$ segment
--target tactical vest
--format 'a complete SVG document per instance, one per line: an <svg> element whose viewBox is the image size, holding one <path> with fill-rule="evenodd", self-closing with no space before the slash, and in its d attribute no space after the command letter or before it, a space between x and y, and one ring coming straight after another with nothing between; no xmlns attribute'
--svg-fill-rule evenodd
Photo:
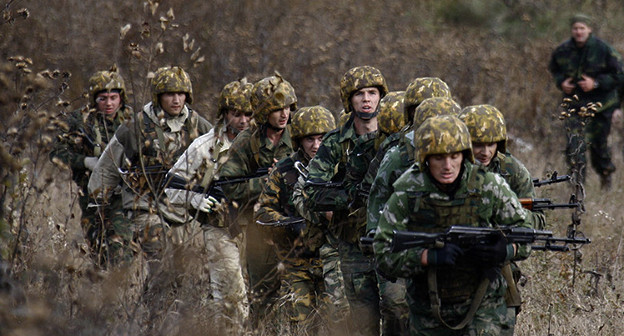
<svg viewBox="0 0 624 336"><path fill-rule="evenodd" d="M440 193L435 193L415 191L408 191L408 207L410 211L408 228L412 231L427 232L442 232L451 226L480 224L485 226L490 224L483 224L492 214L483 212L479 207L481 203L483 178L479 178L487 172L479 165L473 165L471 174L467 184L466 192L456 195L451 199L436 197ZM443 267L437 267L437 273L439 296L443 303L460 303L470 298L478 286L481 278L471 261L464 257L459 259L453 268ZM414 278L415 286L427 286L427 278L425 273Z"/></svg>

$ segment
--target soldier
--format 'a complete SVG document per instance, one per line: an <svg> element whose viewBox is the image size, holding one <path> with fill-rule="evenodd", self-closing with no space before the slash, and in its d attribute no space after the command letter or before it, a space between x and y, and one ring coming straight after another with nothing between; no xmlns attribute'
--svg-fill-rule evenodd
<svg viewBox="0 0 624 336"><path fill-rule="evenodd" d="M422 246L399 252L391 252L394 230L435 233L454 225L492 227L499 225L531 227L526 213L515 195L499 175L486 172L481 165L474 165L469 131L464 123L453 115L442 115L427 119L415 133L418 166L409 169L394 184L395 190L385 207L374 240L374 248L379 267L388 274L407 279L408 301L410 305L410 331L412 335L499 335L507 310L504 298L507 285L499 270L505 261L527 258L531 248L523 244L509 244L502 235L489 245L483 244L476 245L465 251L461 247L448 242L442 246Z"/></svg>
<svg viewBox="0 0 624 336"><path fill-rule="evenodd" d="M50 158L54 163L58 160L71 168L72 178L79 187L79 204L82 211L81 220L81 225L92 254L97 264L102 265L106 259L106 244L102 244L108 233L103 229L111 225L111 218L114 212L121 209L121 197L117 192L110 198L110 204L98 212L96 207L89 207L88 181L99 157L119 126L132 115L132 110L128 103L128 99L123 78L118 72L115 65L108 71L98 71L89 80L89 93L90 101L88 105L71 113L67 118L67 129L59 138L50 154ZM108 247L113 255L118 248L112 240Z"/></svg>
<svg viewBox="0 0 624 336"><path fill-rule="evenodd" d="M373 255L364 255L359 246L359 240L365 226L362 216L365 210L361 206L349 207L353 200L349 197L361 182L368 167L369 162L376 152L375 143L378 133L377 116L379 112L379 102L389 92L385 79L379 70L370 66L359 66L351 69L345 73L341 81L341 97L346 114L352 114L345 125L327 134L314 159L310 162L308 179L305 184L304 191L308 196L305 205L311 211L324 211L329 222L328 231L337 237L341 268L344 278L346 291L350 306L353 325L356 330L367 335L379 334L380 319L378 286ZM340 187L327 187L327 182L339 182L345 181Z"/></svg>
<svg viewBox="0 0 624 336"><path fill-rule="evenodd" d="M229 158L221 167L219 175L222 179L254 175L261 167L271 170L275 163L291 154L293 150L290 132L287 126L292 112L296 110L297 97L291 84L277 73L273 76L267 77L254 84L251 95L251 103L254 113L252 127L238 135L232 144L228 153ZM265 236L253 219L254 206L266 181L266 176L251 179L246 182L224 186L223 189L229 201L235 203L238 208L238 214L235 225L239 226L243 236L243 267L247 269L252 318L254 324L259 322L262 311L266 311L268 305L279 288L279 283L276 272L277 259L272 246L264 241L270 237Z"/></svg>
<svg viewBox="0 0 624 336"><path fill-rule="evenodd" d="M301 329L313 334L312 329L319 327L316 314L321 306L326 306L330 303L325 295L322 266L319 254L319 250L325 240L323 230L311 222L291 224L283 226L279 223L303 217L293 205L293 188L303 169L317 153L324 135L335 128L334 118L330 111L320 106L300 108L293 117L291 128L291 136L297 151L288 157L279 161L271 173L258 201L259 208L255 215L255 221L264 223L271 232L273 241L278 249L278 257L285 268L281 275L280 297L285 299L286 315L290 320L293 330Z"/></svg>
<svg viewBox="0 0 624 336"><path fill-rule="evenodd" d="M507 135L504 117L500 111L491 105L476 105L464 108L459 117L467 126L470 133L475 160L482 164L485 170L500 175L506 181L518 198L535 198L534 186L529 172L522 163L509 152L507 146ZM503 334L508 335L513 335L516 318L521 302L507 302L509 321L503 324ZM541 230L545 229L545 218L542 211L531 211L529 218L534 228ZM521 275L519 268L514 264L510 264L513 275L506 281L514 281L508 286L515 286Z"/></svg>
<svg viewBox="0 0 624 336"><path fill-rule="evenodd" d="M172 204L204 212L206 216L196 216L203 231L203 246L206 250L209 259L205 268L209 271L210 277L211 294L216 304L218 312L216 316L219 321L219 328L225 328L224 332L239 334L248 317L248 305L246 289L242 273L239 247L240 237L231 235L225 218L217 199L196 192L170 189L166 189L167 196ZM197 138L180 157L169 173L182 177L192 185L198 184L207 189L213 180L218 169L225 161L232 142L238 134L248 128L252 113L250 100L252 85L245 78L225 85L220 95L218 105L218 117L215 127L209 132Z"/></svg>
<svg viewBox="0 0 624 336"><path fill-rule="evenodd" d="M124 217L132 221L132 227L115 233L118 239L124 242L125 246L135 239L139 242L152 268L156 267L162 257L165 246L165 233L172 223L185 223L177 214L168 209L166 199L162 189L163 179L166 173L195 138L210 131L212 125L189 106L193 99L192 85L188 75L181 67L164 67L159 69L151 80L152 101L144 106L142 113L136 115L133 121L124 123L117 131L107 146L94 169L88 185L90 194L101 204L108 202L111 193L119 183L123 182L122 194Z"/></svg>
<svg viewBox="0 0 624 336"><path fill-rule="evenodd" d="M591 164L600 177L602 188L609 189L611 185L611 175L616 169L612 161L608 141L613 113L619 107L618 90L624 83L624 70L620 54L608 44L594 36L591 19L587 15L577 14L572 17L570 21L572 37L556 48L551 57L549 70L554 78L556 86L563 91L569 110L574 109L573 113L565 119L565 126L568 140L566 150L566 158L573 174L579 178L578 182L584 182L586 171L586 157L585 152L588 145L591 153ZM589 104L594 104L598 105L592 116L587 121L585 116L578 113Z"/></svg>

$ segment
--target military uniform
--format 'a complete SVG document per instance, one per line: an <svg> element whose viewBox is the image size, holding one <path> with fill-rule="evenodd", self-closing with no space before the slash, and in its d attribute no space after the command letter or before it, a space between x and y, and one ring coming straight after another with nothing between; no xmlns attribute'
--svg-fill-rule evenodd
<svg viewBox="0 0 624 336"><path fill-rule="evenodd" d="M607 141L611 126L611 119L613 112L620 105L617 91L624 83L624 73L621 55L616 50L591 34L583 47L577 47L573 38L558 46L553 53L549 65L549 70L554 78L557 88L561 88L561 84L568 78L572 78L574 83L581 79L582 74L596 79L597 87L586 93L577 85L570 94L564 94L564 99L569 97L568 110L573 109L577 112L590 103L603 105L596 110L596 114L587 121L576 113L565 119L565 124L568 141L566 148L566 158L571 169L576 169L584 182L587 161L585 155L586 149L589 145L591 156L591 163L597 173L602 177L606 177L615 171Z"/></svg>
<svg viewBox="0 0 624 336"><path fill-rule="evenodd" d="M492 227L503 225L530 227L524 210L514 194L500 176L485 172L482 167L470 163L472 156L467 129L463 125L465 137L461 138L462 147L443 144L437 147L425 141L416 148L433 148L430 153L450 153L460 151L464 152L464 162L451 195L441 189L428 172L410 168L394 184L395 190L384 209L374 240L374 247L379 267L388 274L407 279L408 302L410 307L410 331L412 335L499 335L507 310L504 299L504 294L507 288L506 282L495 267L481 268L479 260L470 260L468 251L452 266L423 266L421 259L426 247L418 247L395 253L390 252L394 231L441 232L453 225ZM449 115L427 120L420 132L415 135L420 139L424 136L435 142L437 132L449 129L447 124L439 124L436 120L454 118L454 127L461 128L461 121ZM443 323L457 323L468 313L477 288L485 286L485 293L471 320L459 330L451 330ZM439 310L441 318L435 318L430 295L434 289L428 287L432 278L437 280L437 295L442 304ZM519 245L513 259L527 258L531 250L529 246ZM420 153L419 166L424 167L427 154Z"/></svg>
<svg viewBox="0 0 624 336"><path fill-rule="evenodd" d="M117 131L107 146L95 168L88 184L90 194L99 201L107 201L110 193L123 181L122 198L125 217L133 222L132 233L133 237L125 236L128 232L120 232L125 244L132 239L138 240L149 259L161 259L164 246L164 234L170 223L184 224L184 214L177 213L167 206L162 188L165 174L195 138L210 131L212 125L185 104L179 115L173 117L164 112L158 104L158 92L187 92L186 103L192 103L192 93L188 76L182 69L175 68L161 68L152 81L152 101L144 106L142 113L138 114L134 120L124 123Z"/></svg>
<svg viewBox="0 0 624 336"><path fill-rule="evenodd" d="M205 249L208 260L205 268L209 273L212 299L216 302L217 318L223 332L240 333L248 318L249 308L246 287L242 272L239 246L241 242L240 235L234 236L229 230L225 205L221 205L209 213L198 212L206 195L191 191L171 189L166 190L170 203L189 209L188 215L195 213L195 217L191 219L187 229L191 237L195 235L195 230L199 224L203 233L202 247ZM244 79L226 84L220 93L218 105L219 115L216 127L206 134L198 137L180 157L169 173L181 177L192 185L199 185L207 189L213 181L220 166L225 163L231 144L230 136L237 134L239 130L228 124L227 114L231 111L248 114L253 113L249 99L252 85Z"/></svg>
<svg viewBox="0 0 624 336"><path fill-rule="evenodd" d="M274 144L267 136L267 124L268 116L272 111L290 106L291 110L296 109L296 98L293 87L280 76L276 75L264 79L255 84L252 90L251 103L254 110L254 118L256 125L240 133L230 147L228 160L220 167L219 176L225 178L248 176L255 174L259 168L272 168L276 160L281 160L294 152L290 137L290 131L288 127L284 129L278 142ZM262 190L266 177L258 177L242 183L223 185L224 192L230 202L235 202L238 209L236 222L243 234L244 258L243 264L246 269L249 280L250 303L252 308L252 316L255 323L259 322L260 313L266 309L266 305L271 302L279 286L278 276L276 272L277 258L274 247L264 242L268 237L253 220L254 206Z"/></svg>
<svg viewBox="0 0 624 336"><path fill-rule="evenodd" d="M88 183L91 172L85 165L85 157L98 158L113 136L118 127L127 119L131 118L133 112L131 107L124 105L127 101L123 79L114 68L110 71L99 71L91 77L89 91L92 102L83 108L74 111L66 117L66 127L63 134L58 137L50 154L51 160L59 160L70 167L72 171L72 178L80 189L78 201L82 211L81 220L81 226L86 239L97 262L101 264L106 260L106 253L114 255L116 247L114 241L109 241L104 244L108 237L108 228L119 222L121 218L112 218L121 208L121 196L117 193L113 195L106 206L99 209L95 207L89 207L90 202L88 188ZM101 92L110 92L118 89L121 101L120 107L113 115L108 116L102 111L94 109L96 96Z"/></svg>

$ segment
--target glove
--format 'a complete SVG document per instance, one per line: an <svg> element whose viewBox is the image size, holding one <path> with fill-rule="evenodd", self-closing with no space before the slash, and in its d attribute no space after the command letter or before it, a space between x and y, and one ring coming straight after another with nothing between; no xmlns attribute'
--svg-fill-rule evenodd
<svg viewBox="0 0 624 336"><path fill-rule="evenodd" d="M477 245L470 250L470 255L473 260L479 262L483 266L494 266L503 264L506 261L511 259L514 255L514 249L512 244L508 244L501 232L496 238L493 244L487 245L482 245L484 244Z"/></svg>
<svg viewBox="0 0 624 336"><path fill-rule="evenodd" d="M209 197L204 197L198 207L198 210L203 211L201 212L211 213L219 204L218 200L211 196L207 196Z"/></svg>
<svg viewBox="0 0 624 336"><path fill-rule="evenodd" d="M459 256L463 255L463 250L459 246L450 243L446 243L443 248L428 249L427 258L428 265L453 266Z"/></svg>
<svg viewBox="0 0 624 336"><path fill-rule="evenodd" d="M98 159L99 158L95 157L88 156L84 158L83 162L85 167L91 171L93 171L98 161Z"/></svg>

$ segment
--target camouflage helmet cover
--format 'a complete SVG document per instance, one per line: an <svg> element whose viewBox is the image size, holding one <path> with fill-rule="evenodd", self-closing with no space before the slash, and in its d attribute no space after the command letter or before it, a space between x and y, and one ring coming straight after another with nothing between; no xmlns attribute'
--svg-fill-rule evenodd
<svg viewBox="0 0 624 336"><path fill-rule="evenodd" d="M154 106L159 106L159 96L164 93L182 92L186 94L186 103L192 103L193 99L192 85L188 73L178 66L171 67L163 67L158 69L151 80L151 86L152 102Z"/></svg>
<svg viewBox="0 0 624 336"><path fill-rule="evenodd" d="M109 92L113 90L119 90L121 99L124 103L128 103L124 80L117 70L115 65L108 71L99 71L90 77L89 82L89 94L91 98L92 103L95 104L96 95L99 93L104 91Z"/></svg>
<svg viewBox="0 0 624 336"><path fill-rule="evenodd" d="M318 106L307 107L303 107L294 114L291 125L291 137L294 139L302 138L313 135L324 134L336 128L336 126L333 114L325 108L317 105Z"/></svg>
<svg viewBox="0 0 624 336"><path fill-rule="evenodd" d="M218 106L219 115L224 115L229 110L233 110L240 111L244 113L252 113L253 111L250 100L253 84L247 82L246 78L226 84L222 90L219 97Z"/></svg>
<svg viewBox="0 0 624 336"><path fill-rule="evenodd" d="M437 154L448 154L458 152L463 152L464 158L474 163L474 159L469 131L466 125L457 117L453 115L441 115L429 118L417 129L414 136L416 141L415 145L419 158L420 167L425 167L425 164L427 156Z"/></svg>
<svg viewBox="0 0 624 336"><path fill-rule="evenodd" d="M443 115L451 115L456 116L460 114L461 108L455 101L447 97L426 98L416 109L414 112L413 127L416 129L421 126L426 119L436 116Z"/></svg>
<svg viewBox="0 0 624 336"><path fill-rule="evenodd" d="M257 125L262 125L266 123L271 112L289 107L292 112L296 110L297 97L294 89L290 83L284 79L277 71L274 76L267 77L255 83L252 89L251 99L251 103L254 113L253 117Z"/></svg>
<svg viewBox="0 0 624 336"><path fill-rule="evenodd" d="M341 99L346 113L348 114L352 112L351 99L352 95L357 91L363 88L370 87L376 87L379 89L382 99L389 91L384 77L380 71L376 68L371 66L360 66L348 70L343 76L340 83Z"/></svg>
<svg viewBox="0 0 624 336"><path fill-rule="evenodd" d="M495 107L491 105L474 105L463 109L459 117L467 126L471 136L472 142L477 143L497 143L498 147L497 150L504 153L506 150L507 135L505 121L501 112Z"/></svg>
<svg viewBox="0 0 624 336"><path fill-rule="evenodd" d="M399 132L405 125L403 114L404 91L394 91L388 93L380 102L380 112L377 119L379 128L383 133L390 134Z"/></svg>
<svg viewBox="0 0 624 336"><path fill-rule="evenodd" d="M404 109L405 123L409 125L412 121L412 114L415 108L419 106L425 99L436 97L446 97L451 98L451 94L450 89L446 83L437 77L423 77L416 79L409 84L405 92L404 105Z"/></svg>
<svg viewBox="0 0 624 336"><path fill-rule="evenodd" d="M339 113L339 116L338 127L340 127L344 126L349 119L350 115L351 114L347 114L343 108Z"/></svg>

